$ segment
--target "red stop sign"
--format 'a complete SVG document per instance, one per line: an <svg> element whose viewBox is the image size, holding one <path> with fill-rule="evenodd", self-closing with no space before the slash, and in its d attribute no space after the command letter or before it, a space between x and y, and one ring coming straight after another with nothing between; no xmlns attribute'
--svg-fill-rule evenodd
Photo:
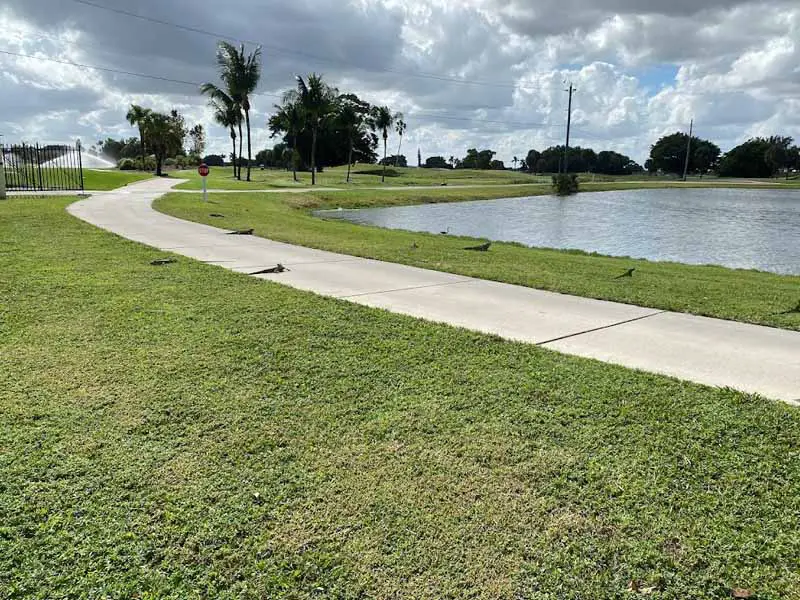
<svg viewBox="0 0 800 600"><path fill-rule="evenodd" d="M205 177L209 175L210 170L208 166L204 163L198 166L198 172L201 177Z"/></svg>

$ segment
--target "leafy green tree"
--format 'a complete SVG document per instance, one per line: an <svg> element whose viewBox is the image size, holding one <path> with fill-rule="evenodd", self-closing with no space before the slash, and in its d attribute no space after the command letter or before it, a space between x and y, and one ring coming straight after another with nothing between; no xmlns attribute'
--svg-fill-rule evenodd
<svg viewBox="0 0 800 600"><path fill-rule="evenodd" d="M153 112L149 113L144 121L143 132L147 140L147 146L154 155L156 162L156 175L160 177L163 173L162 168L166 158L177 154L182 151L186 134L184 119L177 111L173 110L169 115Z"/></svg>
<svg viewBox="0 0 800 600"><path fill-rule="evenodd" d="M237 127L241 134L241 111L238 104L229 96L220 90L216 89L208 89L212 96L209 105L214 109L213 117L215 122L221 126L229 129L230 136L232 143L232 153L233 177L237 178L237 158L236 151Z"/></svg>
<svg viewBox="0 0 800 600"><path fill-rule="evenodd" d="M139 131L139 137L141 149L142 170L145 171L145 149L144 124L151 111L135 104L131 104L130 108L126 116L127 120L131 126L137 126Z"/></svg>
<svg viewBox="0 0 800 600"><path fill-rule="evenodd" d="M468 169L473 169L488 170L492 168L492 160L496 153L491 150L479 150L472 148L468 149L466 157L460 161L457 168Z"/></svg>
<svg viewBox="0 0 800 600"><path fill-rule="evenodd" d="M350 184L351 170L353 162L353 153L355 144L357 139L362 139L367 132L368 125L369 107L353 95L344 95L339 97L339 112L337 118L338 124L345 133L347 140L348 149L347 160L347 172L346 181Z"/></svg>
<svg viewBox="0 0 800 600"><path fill-rule="evenodd" d="M392 113L388 107L383 106L374 107L372 115L372 125L373 129L381 132L383 140L384 150L384 165L381 183L385 182L386 167L385 160L387 156L387 148L388 132L392 127L398 116ZM401 119L403 115L399 115Z"/></svg>
<svg viewBox="0 0 800 600"><path fill-rule="evenodd" d="M312 137L311 152L311 163L312 185L316 185L316 178L317 140L321 126L336 113L338 91L334 88L325 83L321 75L313 73L305 81L300 75L296 77L297 88L286 93L284 97L284 104L297 104L302 107L307 125L311 130Z"/></svg>
<svg viewBox="0 0 800 600"><path fill-rule="evenodd" d="M773 176L782 169L786 169L787 177L792 164L797 164L795 159L796 147L791 147L792 137L773 136L769 138L758 137L750 139L732 149L724 155L719 165L719 175L727 177L767 178Z"/></svg>
<svg viewBox="0 0 800 600"><path fill-rule="evenodd" d="M613 151L601 151L597 156L594 172L607 175L628 175L639 172L643 170L641 166L627 156Z"/></svg>
<svg viewBox="0 0 800 600"><path fill-rule="evenodd" d="M794 138L783 136L771 136L768 140L769 146L765 153L765 160L772 170L772 175L777 175L781 170L786 169L787 180L788 178L789 167L791 160L791 152L790 148Z"/></svg>
<svg viewBox="0 0 800 600"><path fill-rule="evenodd" d="M407 129L407 125L404 120L402 113L397 113L395 116L395 129L399 137L398 151L396 156L399 158L403 155L400 154L401 150L403 136ZM407 164L399 165L395 162L395 166L407 166Z"/></svg>
<svg viewBox="0 0 800 600"><path fill-rule="evenodd" d="M433 156L426 159L425 164L425 168L429 168L448 169L453 168L444 157L440 156Z"/></svg>
<svg viewBox="0 0 800 600"><path fill-rule="evenodd" d="M103 141L99 141L97 145L97 152L111 160L116 161L125 158L137 158L141 156L140 147L140 138L130 137L132 138L116 140L109 138ZM41 148L44 152L47 147ZM140 165L144 164L140 162Z"/></svg>
<svg viewBox="0 0 800 600"><path fill-rule="evenodd" d="M212 155L207 155L202 158L202 162L209 166L218 167L224 167L225 163L223 155L210 154Z"/></svg>
<svg viewBox="0 0 800 600"><path fill-rule="evenodd" d="M650 159L654 168L668 173L677 174L683 173L686 157L687 146L689 139L686 133L677 132L661 138L651 147ZM689 163L689 171L694 172L698 171L705 172L712 168L718 160L720 155L720 148L709 141L692 136L691 153Z"/></svg>
<svg viewBox="0 0 800 600"><path fill-rule="evenodd" d="M401 167L408 167L406 155L391 155L383 159L378 163L381 165Z"/></svg>
<svg viewBox="0 0 800 600"><path fill-rule="evenodd" d="M525 160L529 172L537 172L537 164L541 157L541 153L534 149L530 149L527 154Z"/></svg>
<svg viewBox="0 0 800 600"><path fill-rule="evenodd" d="M297 138L305 128L306 120L304 109L302 105L296 100L285 102L281 106L276 105L277 112L269 119L268 126L271 132L272 138L281 133L285 133L291 140L291 144L292 156L297 152ZM297 182L296 160L292 160L293 172L293 180Z"/></svg>

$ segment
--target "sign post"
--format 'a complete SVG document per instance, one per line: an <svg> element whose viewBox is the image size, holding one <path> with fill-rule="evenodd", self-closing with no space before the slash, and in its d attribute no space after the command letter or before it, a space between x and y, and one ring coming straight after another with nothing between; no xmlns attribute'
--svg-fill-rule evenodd
<svg viewBox="0 0 800 600"><path fill-rule="evenodd" d="M202 181L203 200L206 202L208 201L207 196L207 181L206 179L210 171L209 167L205 163L201 163L198 168L198 172L201 177Z"/></svg>

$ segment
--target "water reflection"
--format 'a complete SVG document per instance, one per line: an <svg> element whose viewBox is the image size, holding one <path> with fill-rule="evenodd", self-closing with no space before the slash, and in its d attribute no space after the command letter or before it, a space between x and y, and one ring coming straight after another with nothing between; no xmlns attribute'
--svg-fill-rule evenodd
<svg viewBox="0 0 800 600"><path fill-rule="evenodd" d="M359 210L321 211L322 216L391 228L437 233L449 228L451 234L523 243L531 246L578 249L606 254L694 264L715 264L738 268L750 268L789 274L800 274L800 190L720 189L664 189L585 193L567 198L551 196Z"/></svg>

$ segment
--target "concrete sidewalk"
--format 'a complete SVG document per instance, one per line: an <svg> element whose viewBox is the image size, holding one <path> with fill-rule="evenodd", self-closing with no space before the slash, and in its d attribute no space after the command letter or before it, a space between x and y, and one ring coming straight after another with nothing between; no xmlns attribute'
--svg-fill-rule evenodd
<svg viewBox="0 0 800 600"><path fill-rule="evenodd" d="M256 237L227 235L224 230L171 217L155 211L150 203L180 181L156 179L142 182L73 203L67 210L76 217L130 239L168 251L246 274L282 263L290 272L257 276L297 288L362 304L543 346L555 350L716 386L726 386L789 402L800 403L800 333L571 296L290 245Z"/></svg>

